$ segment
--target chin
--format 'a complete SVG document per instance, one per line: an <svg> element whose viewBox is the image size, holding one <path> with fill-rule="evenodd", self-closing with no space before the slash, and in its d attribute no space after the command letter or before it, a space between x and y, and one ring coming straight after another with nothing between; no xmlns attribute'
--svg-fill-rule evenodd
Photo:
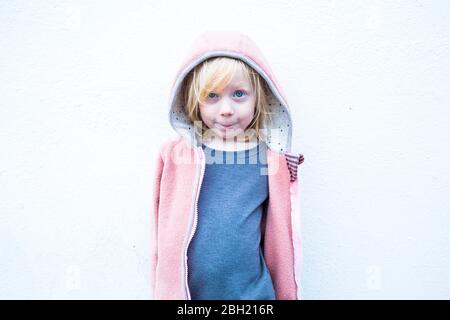
<svg viewBox="0 0 450 320"><path fill-rule="evenodd" d="M240 128L236 128L228 129L224 130L219 128L214 128L210 130L213 130L215 136L225 139L231 139L242 134L243 134L243 130Z"/></svg>

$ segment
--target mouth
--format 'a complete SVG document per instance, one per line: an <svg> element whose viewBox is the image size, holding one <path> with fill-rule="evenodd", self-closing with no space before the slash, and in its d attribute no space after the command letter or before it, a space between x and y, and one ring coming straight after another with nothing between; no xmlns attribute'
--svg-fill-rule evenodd
<svg viewBox="0 0 450 320"><path fill-rule="evenodd" d="M218 123L218 125L222 127L223 128L228 129L233 127L234 125L235 124L226 125Z"/></svg>

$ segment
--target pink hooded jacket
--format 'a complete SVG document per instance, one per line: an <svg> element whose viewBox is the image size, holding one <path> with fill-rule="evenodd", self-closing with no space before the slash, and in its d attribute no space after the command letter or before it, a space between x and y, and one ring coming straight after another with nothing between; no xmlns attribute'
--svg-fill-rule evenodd
<svg viewBox="0 0 450 320"><path fill-rule="evenodd" d="M267 146L267 157L269 196L263 217L261 231L264 257L274 285L276 299L293 300L300 299L301 246L300 231L300 218L298 198L297 166L303 162L303 155L291 151L292 122L288 105L284 94L269 66L256 44L247 36L239 32L211 31L202 34L193 45L178 71L172 86L169 104L169 120L177 135L164 142L160 148L157 160L154 180L152 217L151 221L152 235L150 258L150 281L153 292L153 299L162 300L191 300L188 282L188 246L195 233L198 221L197 203L205 169L205 156L202 149L200 138L194 133L193 124L185 114L180 89L187 74L197 65L211 57L224 56L240 59L257 71L267 83L271 91L269 102L273 112L272 121L265 124L265 142Z"/></svg>

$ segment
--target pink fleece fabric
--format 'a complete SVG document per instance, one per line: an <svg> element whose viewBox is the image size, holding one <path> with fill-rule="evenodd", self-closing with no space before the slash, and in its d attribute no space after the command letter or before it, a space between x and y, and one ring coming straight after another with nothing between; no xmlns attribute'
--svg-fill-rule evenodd
<svg viewBox="0 0 450 320"><path fill-rule="evenodd" d="M185 280L184 266L185 238L190 228L194 204L192 200L196 189L195 173L197 163L194 152L201 152L190 145L181 137L171 139L162 145L157 161L154 186L155 190L153 201L153 239L150 265L152 269L151 282L154 292L154 299L162 300L184 300ZM263 250L268 268L272 278L277 299L290 300L298 299L295 277L293 238L291 221L290 188L290 175L284 155L267 149L269 192L269 199L263 224L264 246Z"/></svg>

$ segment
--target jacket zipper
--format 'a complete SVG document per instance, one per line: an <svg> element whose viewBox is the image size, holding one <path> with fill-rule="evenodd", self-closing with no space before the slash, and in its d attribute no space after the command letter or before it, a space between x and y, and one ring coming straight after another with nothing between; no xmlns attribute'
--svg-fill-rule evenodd
<svg viewBox="0 0 450 320"><path fill-rule="evenodd" d="M205 168L204 158L203 154L203 150L200 146L199 159L200 157L200 174L199 181L197 185L197 191L195 199L194 212L194 222L190 235L189 239L185 248L185 294L187 300L191 300L191 297L188 284L188 267L187 258L188 248L191 241L195 233L197 225L198 215L198 199L200 192L204 174Z"/></svg>

